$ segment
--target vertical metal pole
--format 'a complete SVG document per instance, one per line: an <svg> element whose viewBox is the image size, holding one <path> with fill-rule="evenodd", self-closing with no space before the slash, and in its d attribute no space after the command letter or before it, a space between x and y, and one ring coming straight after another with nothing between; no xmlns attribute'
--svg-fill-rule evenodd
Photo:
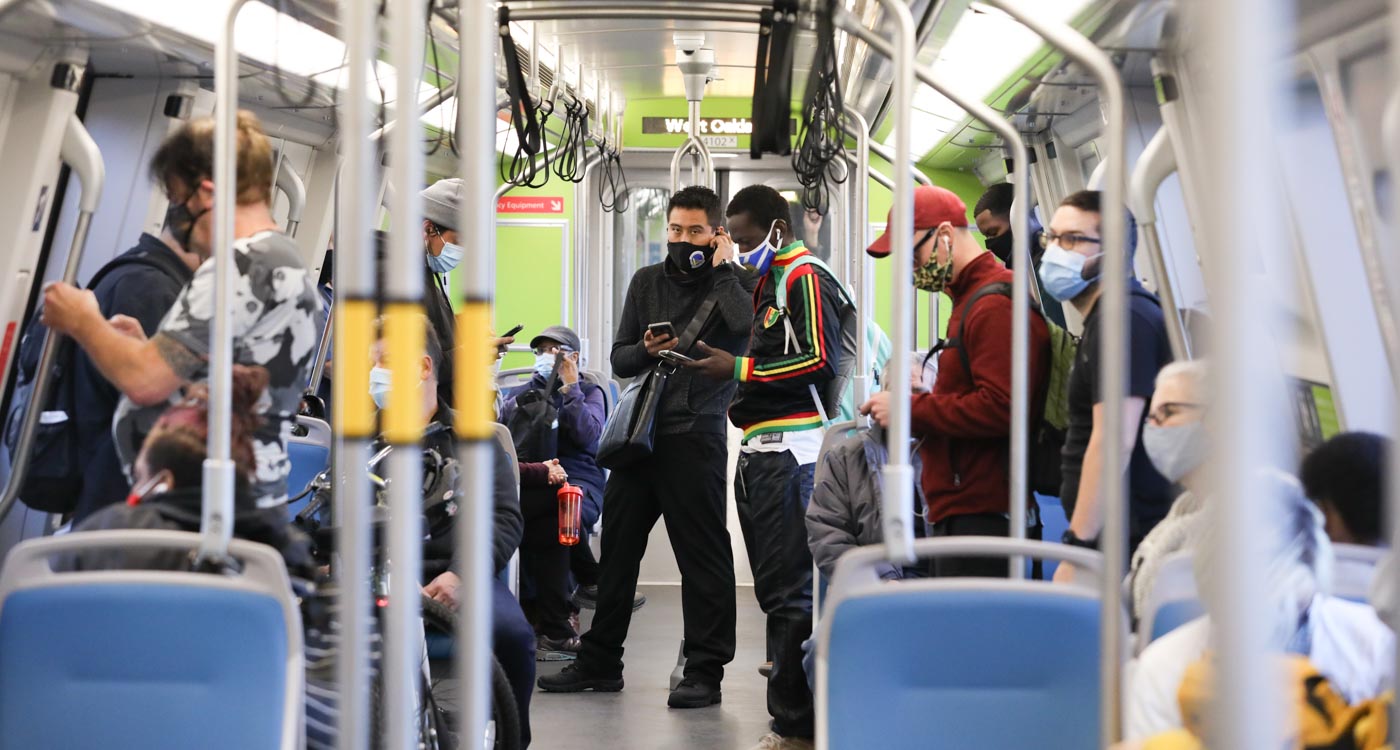
<svg viewBox="0 0 1400 750"><path fill-rule="evenodd" d="M1213 496L1262 499L1261 492L1277 491L1257 480L1259 468L1283 465L1289 426L1273 336L1272 283L1258 272L1256 254L1280 247L1286 242L1276 219L1282 208L1274 126L1282 118L1284 50L1292 36L1283 34L1284 5L1270 0L1197 0L1184 4L1186 28L1193 29L1191 57L1211 74L1202 78L1205 121L1212 136L1197 144L1205 167L1201 255L1211 298L1213 339L1225 345L1213 347L1213 463ZM1212 524L1220 529L1213 554L1231 563L1218 570L1212 604L1212 636L1218 655L1208 746L1251 750L1282 747L1285 734L1281 680L1267 642L1274 615L1266 589L1266 555L1280 540L1267 538L1278 530L1269 520L1269 502L1212 503ZM1289 263L1276 264L1272 274L1287 273ZM1247 23L1249 34L1233 32Z"/></svg>
<svg viewBox="0 0 1400 750"><path fill-rule="evenodd" d="M100 151L81 121L74 115L70 115L60 148L60 157L80 178L82 185L78 215L62 278L63 283L76 284L92 220L105 183L105 168ZM28 474L30 455L33 449L42 411L53 380L54 364L63 335L50 332L45 337L36 369L32 395L24 413L15 452L11 457L11 470L0 499L0 522L4 519L19 497L19 490Z"/></svg>
<svg viewBox="0 0 1400 750"><path fill-rule="evenodd" d="M894 284L892 292L893 348L891 363L894 376L889 384L892 405L888 434L889 462L885 468L883 526L887 555L893 561L913 561L913 474L908 452L911 420L910 355L914 339L913 243L913 190L911 129L914 88L915 27L908 6L901 0L880 0L894 25L895 43L893 87L895 143L894 185L889 233L892 239Z"/></svg>
<svg viewBox="0 0 1400 750"><path fill-rule="evenodd" d="M475 747L484 741L490 712L492 564L491 547L494 472L491 442L494 438L490 370L494 355L485 336L491 321L493 281L489 275L494 255L494 130L496 121L494 55L500 43L492 3L482 0L458 0L460 43L458 124L464 197L460 224L467 253L462 274L464 299L458 319L459 354L456 387L459 458L463 468L464 512L457 518L457 543L462 564L456 674L462 682L461 733L464 746Z"/></svg>
<svg viewBox="0 0 1400 750"><path fill-rule="evenodd" d="M209 401L207 453L203 468L205 494L202 509L200 558L217 560L226 554L232 531L235 469L231 456L232 338L231 334L234 263L234 225L237 189L236 170L237 156L238 64L234 30L237 16L247 0L231 0L216 48L215 89L216 93L213 180L215 185L212 254L215 265L214 307L209 346Z"/></svg>
<svg viewBox="0 0 1400 750"><path fill-rule="evenodd" d="M1165 121L1144 149L1130 178L1129 191L1129 202L1141 231L1142 239L1157 280L1157 291L1164 311L1169 339L1175 360L1187 360L1191 358L1190 348L1173 285L1173 281L1164 256L1156 226L1155 196L1162 182L1174 171L1176 163L1168 126Z"/></svg>
<svg viewBox="0 0 1400 750"><path fill-rule="evenodd" d="M374 162L375 146L368 137L373 126L374 108L366 94L370 83L370 68L377 56L376 0L346 0L339 6L349 68L341 122L344 156L339 177L334 276L334 331L339 365L332 380L332 401L336 416L333 423L341 437L335 441L334 472L335 478L340 617L342 625L342 657L336 665L341 709L337 717L338 750L366 750L370 747L369 626L371 604L368 575L372 562L369 518L372 499L364 462L375 431L374 406L368 392L371 337L376 313L372 222L379 208Z"/></svg>
<svg viewBox="0 0 1400 750"><path fill-rule="evenodd" d="M857 370L854 382L854 401L861 405L869 398L873 365L866 332L873 317L872 298L868 293L866 281L869 258L865 252L869 220L868 213L869 175L869 124L859 111L847 105L844 113L851 126L847 132L853 132L855 139L855 167L850 176L852 202L849 225L849 241L852 269L851 283L854 288L860 332L857 339Z"/></svg>
<svg viewBox="0 0 1400 750"><path fill-rule="evenodd" d="M1390 524L1391 554L1400 554L1400 377L1393 377L1397 392L1392 394L1392 420L1390 452L1387 469L1388 520ZM1400 175L1400 55L1392 54L1391 95L1383 116L1383 141L1390 176ZM1400 311L1400 267L1392 260L1384 266L1391 311ZM1400 49L1400 0L1390 2L1390 44L1392 50ZM1391 244L1395 242L1396 217L1400 217L1400 191L1392 190L1391 223ZM1400 702L1392 701L1391 727L1400 726ZM1395 674L1400 681L1400 649L1396 649ZM1400 621L1387 623L1393 628L1400 627ZM1392 373L1400 372L1392 362ZM1400 582L1390 581L1391 586L1400 585Z"/></svg>
<svg viewBox="0 0 1400 750"><path fill-rule="evenodd" d="M385 278L384 344L392 380L389 403L383 415L384 437L395 449L390 458L390 521L388 550L392 579L385 647L387 747L405 750L418 747L418 727L416 691L421 679L421 609L420 584L422 552L421 513L422 458L418 449L423 427L423 403L419 384L426 332L422 310L423 288L423 217L421 191L425 160L418 123L421 114L418 101L422 72L426 7L421 3L395 3L389 14L390 57L395 68L397 96L395 106L397 126L389 135L390 184L395 187L390 201L391 227Z"/></svg>
<svg viewBox="0 0 1400 750"><path fill-rule="evenodd" d="M1104 554L1103 597L1101 612L1101 734L1104 747L1114 744L1121 736L1121 675L1123 648L1123 603L1119 580L1126 567L1127 536L1126 491L1126 456L1120 434L1124 420L1129 345L1127 319L1129 261L1126 252L1126 153L1124 92L1119 74L1110 57L1069 25L1042 20L1010 0L987 0L1083 65L1098 82L1105 113L1106 170L1101 206L1103 245L1106 249L1100 283L1103 327L1100 342L1103 413L1111 438L1104 441L1100 494L1104 523L1099 543Z"/></svg>
<svg viewBox="0 0 1400 750"><path fill-rule="evenodd" d="M1009 508L1012 538L1025 538L1029 492L1029 448L1030 412L1029 337L1030 313L1028 304L1016 304L1013 309L1012 365L1011 460ZM1011 212L1012 226L1028 226L1031 200L1025 143L1016 128L997 112L980 100L964 96L937 78L927 67L916 64L914 73L918 79L944 95L975 118L984 122L1003 139L1015 163L1023 166L1011 175L1014 197ZM1029 239L1025 232L1013 233L1013 257L1026 259L1013 267L1013 299L1029 302L1032 298L1029 270L1032 266ZM895 53L891 45L873 32L860 28L853 33L876 51L889 58ZM1024 577L1024 564L1022 558L1011 558L1012 578Z"/></svg>

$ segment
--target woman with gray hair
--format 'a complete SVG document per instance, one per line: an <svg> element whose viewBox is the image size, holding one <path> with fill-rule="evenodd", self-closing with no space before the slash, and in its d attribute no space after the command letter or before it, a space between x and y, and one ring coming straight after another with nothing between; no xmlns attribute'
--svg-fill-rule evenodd
<svg viewBox="0 0 1400 750"><path fill-rule="evenodd" d="M1381 622L1372 608L1328 595L1334 555L1320 514L1294 478L1279 471L1263 471L1255 484L1260 494L1249 501L1264 503L1273 511L1265 515L1273 522L1256 531L1262 535L1267 556L1265 588L1273 615L1267 646L1271 651L1305 656L1350 704L1378 696L1391 686L1394 663L1394 634ZM1152 643L1143 652L1129 684L1126 735L1136 741L1183 726L1177 695L1185 671L1212 648L1210 614L1180 627ZM1208 613L1219 612L1223 594L1213 573L1232 561L1220 558L1220 524L1196 523L1193 550L1195 579Z"/></svg>
<svg viewBox="0 0 1400 750"><path fill-rule="evenodd" d="M1143 430L1142 441L1147 455L1159 473L1169 481L1183 488L1166 517L1145 536L1134 553L1130 563L1131 609L1134 623L1142 616L1161 564L1169 555L1187 546L1193 524L1205 504L1202 466L1209 451L1209 441L1205 428L1207 366L1203 360L1172 362L1159 372Z"/></svg>

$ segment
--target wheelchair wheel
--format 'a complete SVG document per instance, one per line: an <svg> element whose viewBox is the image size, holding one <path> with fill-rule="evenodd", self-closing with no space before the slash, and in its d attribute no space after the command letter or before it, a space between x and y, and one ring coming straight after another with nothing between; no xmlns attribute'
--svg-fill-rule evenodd
<svg viewBox="0 0 1400 750"><path fill-rule="evenodd" d="M495 750L520 750L521 725L513 691L505 671L493 656L491 678L492 720L495 726ZM423 594L422 599L422 610L425 627L449 634L455 634L457 627L457 615L450 607ZM438 733L440 737L450 737L443 730L456 723L445 720L451 714L438 708L434 714L440 718Z"/></svg>

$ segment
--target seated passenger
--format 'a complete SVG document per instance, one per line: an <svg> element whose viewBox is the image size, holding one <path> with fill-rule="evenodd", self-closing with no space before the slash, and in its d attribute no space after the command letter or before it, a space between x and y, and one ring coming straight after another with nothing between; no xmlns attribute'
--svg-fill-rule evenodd
<svg viewBox="0 0 1400 750"><path fill-rule="evenodd" d="M854 547L883 543L881 519L881 471L889 460L885 430L876 424L838 442L830 448L818 463L812 497L805 516L809 547L823 579L830 581L840 556ZM930 392L931 383L922 364L916 360L912 374L911 392L916 394ZM881 578L887 580L903 578L906 570L887 563L881 567ZM921 466L919 454L916 448L910 454L915 478L920 475ZM914 485L916 510L924 506L923 494L917 480ZM892 374L887 371L883 380L888 391ZM935 371L930 358L930 374Z"/></svg>
<svg viewBox="0 0 1400 750"><path fill-rule="evenodd" d="M1132 555L1129 573L1132 595L1130 604L1134 622L1143 614L1161 562L1171 554L1187 547L1190 542L1194 524L1205 503L1202 467L1211 447L1203 419L1207 394L1207 368L1202 360L1169 363L1157 376L1142 437L1145 450L1154 467L1165 479L1183 488L1164 519L1149 532Z"/></svg>
<svg viewBox="0 0 1400 750"><path fill-rule="evenodd" d="M1323 530L1321 514L1303 495L1301 487L1293 478L1273 471L1261 475L1261 496L1255 500L1267 503L1272 528L1260 528L1266 550L1265 589L1272 621L1267 646L1271 651L1306 656L1349 705L1381 695L1390 685L1395 665L1395 637L1370 607L1327 595L1333 561L1332 547ZM1128 689L1126 736L1137 741L1184 726L1176 695L1189 666L1201 659L1212 645L1210 614L1180 627L1150 644L1142 654ZM1208 613L1219 613L1222 595L1215 572L1231 563L1217 558L1219 545L1211 539L1220 533L1219 524L1201 523L1193 551L1195 577Z"/></svg>
<svg viewBox="0 0 1400 750"><path fill-rule="evenodd" d="M494 652L512 686L520 716L522 748L529 745L529 707L534 678L534 635L515 598L500 577L520 543L522 523L516 491L515 472L507 453L492 441L494 452L494 524L492 551L495 575L492 580L492 640ZM425 355L422 359L418 387L422 399L425 427L421 448L443 457L456 456L454 413L441 399L439 385L439 364L445 355L427 317L421 317L425 332ZM462 581L457 572L461 569L451 520L456 515L449 510L444 516L450 521L443 529L432 529L432 538L425 543L423 553L423 593L455 610ZM370 377L371 395L381 409L387 405L392 373L383 367L382 356L384 346L381 340L374 347L375 364Z"/></svg>
<svg viewBox="0 0 1400 750"><path fill-rule="evenodd" d="M201 524L203 467L209 430L207 384L190 385L184 398L165 411L155 422L133 465L134 488L124 503L111 504L90 515L74 532L123 529L169 530L199 532ZM291 576L310 579L315 569L307 537L286 523L283 509L258 510L254 480L256 464L252 439L262 419L255 411L268 386L268 374L263 368L233 365L231 452L236 468L233 537L269 545L282 553ZM181 550L84 551L56 566L68 570L131 569L181 570L189 568L187 552Z"/></svg>
<svg viewBox="0 0 1400 750"><path fill-rule="evenodd" d="M1387 437L1365 432L1350 432L1335 436L1314 449L1302 462L1300 478L1307 496L1318 505L1326 521L1326 530L1333 543L1379 546L1383 544L1385 535L1382 520L1384 503L1385 469L1390 446Z"/></svg>
<svg viewBox="0 0 1400 750"><path fill-rule="evenodd" d="M527 485L522 472L521 509L525 519L525 532L521 547L523 572L529 575L535 586L535 628L539 635L539 649L548 652L578 653L579 635L570 622L572 588L569 581L571 549L559 543L557 486L566 478L583 491L582 528L591 528L599 518L604 478L595 458L605 419L605 402L602 388L582 380L579 365L581 343L576 333L565 326L552 326L533 338L531 345L536 355L535 373L531 381L506 393L501 418L510 425L524 399L537 397L555 380L554 390L546 396L557 411L555 452L564 476L543 485ZM521 455L522 461L540 461L548 457Z"/></svg>

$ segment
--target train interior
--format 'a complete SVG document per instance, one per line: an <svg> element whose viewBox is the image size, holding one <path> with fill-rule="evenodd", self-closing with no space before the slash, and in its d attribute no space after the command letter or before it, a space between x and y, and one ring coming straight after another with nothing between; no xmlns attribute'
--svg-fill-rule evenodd
<svg viewBox="0 0 1400 750"><path fill-rule="evenodd" d="M844 144L826 215L807 215L789 155L750 156L759 23L670 16L684 5L722 17L726 2L633 4L611 13L588 13L608 3L510 0L505 28L532 96L553 105L542 126L556 158L531 185L512 185L499 175L520 154L505 55L497 54L496 201L490 269L494 331L524 326L500 372L528 375L533 359L527 336L562 322L580 333L583 368L615 383L608 359L629 281L637 270L666 257L666 202L678 185L710 184L724 202L748 184L772 185L793 204L794 230L870 308L860 311L889 333L903 328L890 302L909 277L864 253L897 202L891 187L913 180L950 189L971 209L985 189L1022 171L1030 183L1029 207L1043 225L1066 195L1111 181L1106 105L1094 71L991 3L956 0L899 0L913 19L917 66L992 109L1023 137L1029 158L1020 164L997 131L922 81L913 86L907 165L897 163L898 66L852 33L835 32L836 64L848 122L865 124L870 174L859 174L854 131ZM1270 199L1271 216L1216 188L1207 81L1216 74L1194 47L1205 14L1174 0L1041 0L1018 3L1044 22L1068 25L1106 55L1122 81L1127 205L1139 219L1133 276L1169 301L1188 357L1202 357L1230 346L1211 333L1225 288L1210 282L1211 252L1244 254L1287 386L1295 453L1345 431L1392 432L1396 381L1386 357L1400 339L1385 281L1393 275L1393 185L1383 113L1395 90L1389 49L1396 12L1384 0L1297 0L1268 56L1283 84L1278 120L1254 123L1273 175L1255 186ZM60 280L74 262L79 286L144 232L159 233L169 203L147 167L163 139L184 121L213 114L223 4L156 0L0 0L0 231L0 413L11 414L19 345L49 282ZM341 0L250 1L236 17L237 105L258 115L276 151L274 215L292 236L313 279L337 243L344 107L351 90ZM627 691L586 701L537 693L533 710L536 747L735 748L766 732L763 626L731 491L728 512L739 590L739 648L717 713L664 711L662 704L680 644L680 576L664 524L653 529L639 579L648 602L633 619ZM417 113L424 167L420 185L391 186L386 140L372 135L378 216L358 219L388 229L395 188L415 190L459 173L458 117L463 18L456 2L433 0L423 21L420 88L398 91L386 30L401 3L388 3L368 94L375 129L397 129L402 112ZM818 3L803 3L790 79L796 126L819 45ZM17 504L0 525L0 555L26 540L62 533L62 518ZM913 301L912 350L925 351L946 335L951 300L919 291ZM835 14L888 40L900 39L899 19L876 0L831 2ZM1256 225L1277 247L1230 247L1207 232L1220 214ZM96 181L69 157L83 132L100 155ZM445 276L452 300L459 303L474 288L460 269ZM581 127L587 141L572 151L561 139ZM1082 328L1079 312L1065 304L1069 330ZM549 170L567 162L574 181ZM731 429L731 473L740 439ZM565 110L585 103L582 120ZM735 3L746 11L772 4Z"/></svg>

